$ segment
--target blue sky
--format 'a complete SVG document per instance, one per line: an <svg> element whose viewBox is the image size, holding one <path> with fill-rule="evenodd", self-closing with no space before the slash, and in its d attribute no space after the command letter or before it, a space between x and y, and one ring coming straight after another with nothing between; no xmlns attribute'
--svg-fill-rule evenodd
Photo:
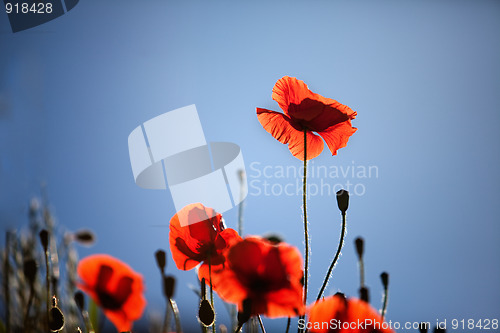
<svg viewBox="0 0 500 333"><path fill-rule="evenodd" d="M326 149L313 163L313 167L376 167L377 177L328 177L329 184L355 183L365 193L351 196L346 244L327 292L341 291L354 296L359 283L353 239L361 234L366 240L366 279L372 293L372 304L377 308L382 294L378 275L385 270L391 274L388 319L395 321L427 321L500 317L499 219L500 111L497 100L500 89L500 4L495 1L375 1L212 2L132 1L110 2L84 0L62 17L32 29L12 34L6 15L0 15L0 97L4 106L0 114L0 215L2 229L23 227L29 198L39 193L40 183L44 181L58 222L68 229L93 228L99 239L93 248L79 248L80 256L105 252L124 260L146 277L148 313L163 312L159 277L152 253L159 248L168 248L168 221L175 212L169 191L144 190L135 185L128 156L127 137L136 126L162 113L195 103L208 141L235 142L241 147L249 179L257 188L267 181L271 184L295 184L296 178L259 175L259 171L302 165L287 149L261 128L254 108L280 109L270 96L274 83L285 74L304 80L314 92L337 100L359 112L352 124L359 129L333 158ZM245 203L245 234L278 233L303 251L300 195L258 195L251 189ZM316 294L337 244L340 231L340 215L333 196L319 193L308 200L312 247L310 289ZM171 259L168 272L179 277L178 301L185 324L193 320L196 297L183 282L196 283L193 272L178 272ZM224 215L229 227L236 227L236 209ZM322 184L320 177L310 177L311 184ZM266 325L282 327L280 320Z"/></svg>

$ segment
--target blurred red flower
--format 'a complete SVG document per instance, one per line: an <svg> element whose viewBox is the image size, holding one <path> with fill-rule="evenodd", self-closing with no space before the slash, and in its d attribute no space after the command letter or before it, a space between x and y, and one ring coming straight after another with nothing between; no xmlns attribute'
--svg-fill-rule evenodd
<svg viewBox="0 0 500 333"><path fill-rule="evenodd" d="M212 265L212 269L222 269L225 260L222 252L230 245L242 239L235 230L228 228L226 230L221 214L216 213L212 208L205 207L200 203L187 205L183 208L172 217L170 221L170 231L169 238L172 255L178 269L185 270L189 270L203 262L199 272L200 278L205 276L207 283L209 282L208 269L208 262ZM187 226L181 226L180 220L187 221Z"/></svg>
<svg viewBox="0 0 500 333"><path fill-rule="evenodd" d="M303 289L302 280L303 276L302 259L298 249L285 243L274 245L270 242L259 237L248 237L229 248L226 255L226 269L215 272L213 277L216 291L223 300L238 304L239 310L243 311L243 300L250 300L251 315L263 314L272 318L302 315L305 311L303 303Z"/></svg>
<svg viewBox="0 0 500 333"><path fill-rule="evenodd" d="M77 268L77 272L82 282L77 286L88 294L101 308L106 316L115 326L119 332L130 331L132 327L133 321L138 320L142 315L146 305L146 301L143 295L144 287L142 276L134 271L125 263L111 256L103 254L92 255L80 260Z"/></svg>
<svg viewBox="0 0 500 333"><path fill-rule="evenodd" d="M367 333L371 332L390 333L396 332L390 328L389 324L382 319L378 312L367 303L361 300L352 298L346 299L341 293L328 297L313 304L309 310L309 321L307 325L308 332L313 333Z"/></svg>
<svg viewBox="0 0 500 333"><path fill-rule="evenodd" d="M257 115L259 121L266 131L283 144L288 144L289 151L298 159L303 160L304 152L304 131L307 131L307 160L315 158L322 152L324 145L322 139L312 132L319 134L326 142L332 154L336 155L338 149L345 147L349 138L357 129L352 127L351 120L355 118L357 113L347 106L332 99L323 97L310 91L304 82L292 77L286 76L277 81L273 89L272 98L277 102L284 113L257 108Z"/></svg>

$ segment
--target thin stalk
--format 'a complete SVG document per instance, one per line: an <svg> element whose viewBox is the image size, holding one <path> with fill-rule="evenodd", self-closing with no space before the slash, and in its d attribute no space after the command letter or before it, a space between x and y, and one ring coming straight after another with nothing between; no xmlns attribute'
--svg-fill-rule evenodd
<svg viewBox="0 0 500 333"><path fill-rule="evenodd" d="M260 316L261 315L257 315L257 316L260 326L262 333L266 333L266 331L262 320Z"/></svg>
<svg viewBox="0 0 500 333"><path fill-rule="evenodd" d="M320 300L327 285L331 274L334 267L340 255L344 240L346 229L346 214L342 212L342 228L341 233L340 240L337 251L325 277L325 279L318 295L316 301Z"/></svg>
<svg viewBox="0 0 500 333"><path fill-rule="evenodd" d="M382 308L381 313L382 320L384 320L386 313L388 301L388 288L384 288L383 304Z"/></svg>
<svg viewBox="0 0 500 333"><path fill-rule="evenodd" d="M176 333L180 333L182 332L180 319L179 310L175 301L174 299L168 298L170 306L174 315L175 322L176 328Z"/></svg>
<svg viewBox="0 0 500 333"><path fill-rule="evenodd" d="M245 172L242 170L239 171L240 185L240 201L238 209L238 232L240 236L243 236L243 220L244 202L243 198L244 199L246 183L245 181L246 177Z"/></svg>
<svg viewBox="0 0 500 333"><path fill-rule="evenodd" d="M307 303L308 283L309 250L309 238L308 231L307 208L307 130L304 130L304 146L303 169L304 169L303 174L303 212L305 248L305 255L304 278L304 293L303 302L306 307ZM299 317L304 320L305 316L303 315ZM303 329L299 329L298 332L303 332Z"/></svg>
<svg viewBox="0 0 500 333"><path fill-rule="evenodd" d="M364 261L362 257L359 260L360 279L360 288L363 288L365 286L364 279Z"/></svg>
<svg viewBox="0 0 500 333"><path fill-rule="evenodd" d="M244 323L239 323L235 331L235 333L239 333L241 330Z"/></svg>
<svg viewBox="0 0 500 333"><path fill-rule="evenodd" d="M287 320L286 333L288 333L290 328L291 323L291 319L289 316Z"/></svg>
<svg viewBox="0 0 500 333"><path fill-rule="evenodd" d="M209 255L208 259L209 271L210 289L210 300L212 308L215 314L214 300L213 295L212 277L211 260L211 255ZM216 333L216 321L214 316L214 321L212 327L212 329L213 333Z"/></svg>
<svg viewBox="0 0 500 333"><path fill-rule="evenodd" d="M170 313L168 304L167 304L165 312L165 316L164 319L162 332L164 333L168 333L171 325L170 324ZM170 303L169 300L171 299L167 298L167 302Z"/></svg>
<svg viewBox="0 0 500 333"><path fill-rule="evenodd" d="M91 333L95 333L92 323L89 316L88 311L87 311L83 309L82 312L82 316L88 332Z"/></svg>
<svg viewBox="0 0 500 333"><path fill-rule="evenodd" d="M51 301L50 286L50 277L49 262L49 258L48 249L44 251L44 252L46 268L46 286L47 306L46 313L47 327L49 327L50 317L50 305Z"/></svg>
<svg viewBox="0 0 500 333"><path fill-rule="evenodd" d="M29 314L33 299L34 293L34 287L33 282L30 287L30 291L28 301L24 318L24 328L28 331L29 331L28 327L29 323Z"/></svg>

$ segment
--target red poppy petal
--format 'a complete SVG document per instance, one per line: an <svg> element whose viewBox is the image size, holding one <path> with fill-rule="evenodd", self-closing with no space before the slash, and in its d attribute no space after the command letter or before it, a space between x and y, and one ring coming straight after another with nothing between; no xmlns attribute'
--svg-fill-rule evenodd
<svg viewBox="0 0 500 333"><path fill-rule="evenodd" d="M228 258L230 268L234 271L236 275L244 281L245 279L259 271L261 264L268 249L263 246L262 242L258 242L261 240L254 237L247 237L247 238L231 247L227 255L227 260Z"/></svg>
<svg viewBox="0 0 500 333"><path fill-rule="evenodd" d="M267 310L265 313L266 316L271 318L284 317L293 317L301 315L305 313L305 307L303 303L302 288L301 286L297 286L298 288L291 289L289 288L271 292L266 296L267 302Z"/></svg>
<svg viewBox="0 0 500 333"><path fill-rule="evenodd" d="M225 269L217 269L212 271L212 284L213 288L217 293L224 301L232 303L237 304L241 302L248 297L248 292L246 288L242 285L237 277L234 272L226 267ZM199 274L199 278L205 278L206 283L209 283L209 278L208 265L204 264L200 266Z"/></svg>
<svg viewBox="0 0 500 333"><path fill-rule="evenodd" d="M316 302L310 307L309 312L309 324L312 329L308 332L315 333L325 333L330 332L328 325L323 324L325 323L329 324L331 319L339 319L337 315L345 312L346 303L347 303L343 296L337 296L335 295Z"/></svg>
<svg viewBox="0 0 500 333"><path fill-rule="evenodd" d="M272 99L276 101L280 106L284 113L288 115L289 110L288 109L290 104L299 104L306 98L311 97L312 93L304 82L294 77L285 76L277 81L273 88Z"/></svg>
<svg viewBox="0 0 500 333"><path fill-rule="evenodd" d="M119 332L126 332L131 331L132 327L133 321L129 319L124 311L112 311L103 309L103 311L106 317L111 321L118 331Z"/></svg>
<svg viewBox="0 0 500 333"><path fill-rule="evenodd" d="M335 125L323 131L317 133L324 139L328 146L333 156L337 154L337 150L346 146L350 136L356 132L357 128L352 127L350 120L348 120L341 123Z"/></svg>
<svg viewBox="0 0 500 333"><path fill-rule="evenodd" d="M304 151L304 133L296 129L291 125L290 120L287 116L281 113L259 108L257 108L257 113L259 121L266 131L283 144L288 144L288 147L293 156L303 161ZM309 160L318 156L322 152L324 144L320 137L308 131L307 134L307 159Z"/></svg>

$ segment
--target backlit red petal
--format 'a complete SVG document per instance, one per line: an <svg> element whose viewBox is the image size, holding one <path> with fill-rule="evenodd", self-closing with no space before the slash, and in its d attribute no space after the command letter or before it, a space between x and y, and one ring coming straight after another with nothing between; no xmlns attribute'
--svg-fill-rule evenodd
<svg viewBox="0 0 500 333"><path fill-rule="evenodd" d="M297 129L292 126L290 118L283 114L265 109L257 108L257 113L259 121L266 131L283 144L288 144L288 147L293 156L303 161L304 151L304 135L303 131ZM311 132L307 131L307 159L309 160L318 156L322 152L324 144L321 138Z"/></svg>
<svg viewBox="0 0 500 333"><path fill-rule="evenodd" d="M356 132L357 128L352 127L350 120L347 120L318 133L325 141L333 156L337 154L337 150L346 146L349 139L352 134Z"/></svg>

